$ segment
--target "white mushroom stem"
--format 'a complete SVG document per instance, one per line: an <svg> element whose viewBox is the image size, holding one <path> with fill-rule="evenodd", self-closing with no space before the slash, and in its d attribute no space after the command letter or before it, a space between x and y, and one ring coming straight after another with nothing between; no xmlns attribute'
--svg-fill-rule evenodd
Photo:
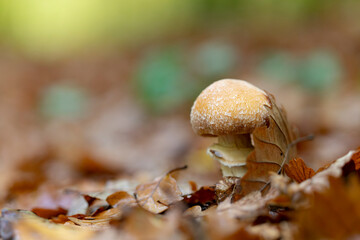
<svg viewBox="0 0 360 240"><path fill-rule="evenodd" d="M228 176L242 177L246 172L246 160L249 154L253 151L254 147L252 146L251 141L250 134L239 134L237 135L224 135L218 137L218 143L214 144L208 148L208 154L214 159L220 162L223 176L225 177Z"/></svg>

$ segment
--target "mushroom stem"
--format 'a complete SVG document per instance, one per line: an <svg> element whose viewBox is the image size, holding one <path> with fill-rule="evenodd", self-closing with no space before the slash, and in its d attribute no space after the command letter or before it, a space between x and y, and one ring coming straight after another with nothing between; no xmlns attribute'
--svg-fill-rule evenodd
<svg viewBox="0 0 360 240"><path fill-rule="evenodd" d="M252 146L250 134L246 133L248 134L227 135L218 136L218 144L220 144L224 146L241 148L247 147L245 148L250 148L254 147Z"/></svg>
<svg viewBox="0 0 360 240"><path fill-rule="evenodd" d="M239 134L235 135L223 135L218 137L218 143L214 144L208 148L208 153L216 160L220 162L222 171L224 177L229 176L242 177L246 172L246 160L248 155L252 152L254 148L251 143L250 134Z"/></svg>

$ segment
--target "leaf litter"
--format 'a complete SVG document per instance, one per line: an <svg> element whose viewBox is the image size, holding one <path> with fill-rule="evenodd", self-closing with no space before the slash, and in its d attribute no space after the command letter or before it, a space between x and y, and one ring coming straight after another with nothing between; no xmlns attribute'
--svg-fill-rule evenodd
<svg viewBox="0 0 360 240"><path fill-rule="evenodd" d="M285 171L288 175L278 175L274 173L269 175L270 187L266 194L262 194L260 190L254 191L235 202L231 202L231 194L220 201L215 186L204 186L189 194L183 195L173 174L180 174L184 168L177 168L152 181L145 183L139 183L135 189L124 187L111 193L104 187L105 195L100 192L88 195L84 193L79 194L77 199L72 199L75 203L81 199L81 204L73 204L78 208L86 210L76 211L71 209L55 208L51 209L43 208L34 208L30 211L6 209L2 211L0 223L0 232L3 239L9 239L16 237L23 239L99 239L103 236L120 236L126 239L168 239L176 235L179 239L238 239L292 239L325 238L342 239L355 236L359 231L360 210L357 205L360 200L360 181L359 168L360 156L359 151L352 151L338 159L325 169L317 172L306 166L303 160L295 158L285 165Z"/></svg>

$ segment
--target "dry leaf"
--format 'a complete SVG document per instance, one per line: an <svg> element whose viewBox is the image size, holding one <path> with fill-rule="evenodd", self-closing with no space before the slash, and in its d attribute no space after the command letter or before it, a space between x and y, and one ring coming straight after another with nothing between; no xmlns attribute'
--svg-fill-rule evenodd
<svg viewBox="0 0 360 240"><path fill-rule="evenodd" d="M81 229L77 227L67 226L61 224L57 224L50 222L50 221L40 217L29 211L8 210L2 213L2 217L11 222L13 227L16 234L16 239L37 240L46 240L50 239L57 240L65 240L69 239L80 240L86 240L93 236L94 232Z"/></svg>
<svg viewBox="0 0 360 240"><path fill-rule="evenodd" d="M120 191L115 193L114 193L106 198L106 201L113 207L121 208L124 207L132 207L136 205L136 201L134 197L128 193L124 191Z"/></svg>
<svg viewBox="0 0 360 240"><path fill-rule="evenodd" d="M76 199L72 201L70 208L68 210L68 215L82 214L86 214L87 211L89 206L88 201L83 197L85 196L79 195Z"/></svg>
<svg viewBox="0 0 360 240"><path fill-rule="evenodd" d="M308 205L307 197L297 182L292 182L290 178L284 175L272 174L271 178L271 182L272 190L278 190L279 194L267 202L267 205L270 210L272 215L284 215L285 213L285 218L289 217L289 211L298 209Z"/></svg>
<svg viewBox="0 0 360 240"><path fill-rule="evenodd" d="M189 206L191 207L192 206L198 205L202 208L205 209L211 206L212 205L216 204L217 200L217 197L215 193L215 188L213 187L201 187L199 190L191 194L185 195L183 201L184 202Z"/></svg>
<svg viewBox="0 0 360 240"><path fill-rule="evenodd" d="M355 165L355 169L356 171L360 169L360 151L358 148L358 151L353 154L351 158L351 159L354 163Z"/></svg>
<svg viewBox="0 0 360 240"><path fill-rule="evenodd" d="M177 230L179 224L180 216L181 218L180 212L175 211L171 211L163 216L155 215L151 213L140 208L134 208L124 223L124 231L130 235L128 239L157 239L161 240L176 239L188 239Z"/></svg>
<svg viewBox="0 0 360 240"><path fill-rule="evenodd" d="M209 209L204 217L205 229L204 233L199 229L201 239L205 239L218 240L218 239L225 240L231 240L242 239L247 240L254 239L261 239L259 236L253 235L244 229L250 224L240 221L229 214L225 214L214 209Z"/></svg>
<svg viewBox="0 0 360 240"><path fill-rule="evenodd" d="M69 221L64 224L67 225L73 225L73 223L84 228L92 230L98 230L106 228L110 227L109 226L109 222L112 220L121 218L122 212L120 209L116 208L112 208L98 214L97 216L93 217L90 216L86 216L82 218L78 218L74 216L71 216L67 218L71 221Z"/></svg>
<svg viewBox="0 0 360 240"><path fill-rule="evenodd" d="M56 216L58 217L54 217L50 220L54 223L63 224L68 221L69 221L68 216L62 215L63 214Z"/></svg>
<svg viewBox="0 0 360 240"><path fill-rule="evenodd" d="M260 192L261 191L256 191L252 192L239 200L233 203L232 204L229 198L219 204L217 208L217 212L219 213L219 217L222 218L224 214L232 218L239 219L245 222L252 223L257 217L261 215L265 215L268 213L268 209L267 202L272 199L273 199L279 195L279 191L275 189L271 189L264 197Z"/></svg>
<svg viewBox="0 0 360 240"><path fill-rule="evenodd" d="M245 229L251 234L256 236L260 236L260 239L271 240L281 239L281 233L279 228L275 225L267 224L269 223L265 223L263 224L254 226L250 226Z"/></svg>
<svg viewBox="0 0 360 240"><path fill-rule="evenodd" d="M63 215L67 214L67 211L65 209L61 208L54 209L38 208L33 208L32 211L34 213L38 216L43 218L50 219L53 217L57 217L57 216L62 214Z"/></svg>
<svg viewBox="0 0 360 240"><path fill-rule="evenodd" d="M293 159L296 155L296 146L292 143L295 138L294 134L288 123L285 112L275 104L275 100L271 94L267 94L271 103L270 107L266 106L270 114L269 123L268 127L262 127L255 129L252 135L255 149L247 158L247 167L248 169L241 181L241 191L239 196L235 196L235 200L255 190L265 190L269 184L270 172L281 173L283 165L290 159Z"/></svg>
<svg viewBox="0 0 360 240"><path fill-rule="evenodd" d="M215 187L216 191L216 194L218 202L220 202L224 201L227 197L232 195L236 190L236 187L239 185L240 179L236 177L225 177L225 178L221 180L217 183Z"/></svg>
<svg viewBox="0 0 360 240"><path fill-rule="evenodd" d="M204 216L203 211L202 213L202 209L199 205L195 205L195 206L189 208L184 212L184 216L188 216L197 217Z"/></svg>
<svg viewBox="0 0 360 240"><path fill-rule="evenodd" d="M296 235L296 239L352 239L360 233L360 204L360 184L359 179L355 176L349 179L347 186L341 178L330 177L329 182L330 186L331 187L322 192L314 192L313 201L310 208L305 211L300 212L298 218L299 229Z"/></svg>
<svg viewBox="0 0 360 240"><path fill-rule="evenodd" d="M284 169L287 176L294 180L298 183L300 183L314 176L315 175L315 171L311 168L307 167L304 161L300 158L294 158L287 164L285 164Z"/></svg>
<svg viewBox="0 0 360 240"><path fill-rule="evenodd" d="M338 178L342 176L343 172L343 167L348 163L351 161L352 157L356 152L355 151L351 151L348 153L335 161L324 170L315 174L313 177L302 182L298 185L292 184L294 191L302 191L306 193L310 193L316 191L321 191L329 187L329 183L328 179L330 176Z"/></svg>
<svg viewBox="0 0 360 240"><path fill-rule="evenodd" d="M290 196L283 194L280 195L272 199L267 202L268 205L271 206L278 208L280 207L285 208L289 208L291 205L291 200Z"/></svg>
<svg viewBox="0 0 360 240"><path fill-rule="evenodd" d="M196 182L192 181L187 182L189 183L191 190L192 191L194 192L197 191L198 188Z"/></svg>
<svg viewBox="0 0 360 240"><path fill-rule="evenodd" d="M351 162L352 160L354 163L354 168L355 170L359 170L360 168L360 150L358 147L353 154L351 158ZM338 160L334 160L336 161L333 161L319 168L316 172L317 173L321 172L329 168L332 164L336 162Z"/></svg>
<svg viewBox="0 0 360 240"><path fill-rule="evenodd" d="M171 204L182 200L182 194L179 188L176 183L176 180L168 174L166 176L158 180L151 183L143 184L139 185L136 189L136 194L138 202L142 207L151 212L156 213L160 213L168 209L168 206Z"/></svg>

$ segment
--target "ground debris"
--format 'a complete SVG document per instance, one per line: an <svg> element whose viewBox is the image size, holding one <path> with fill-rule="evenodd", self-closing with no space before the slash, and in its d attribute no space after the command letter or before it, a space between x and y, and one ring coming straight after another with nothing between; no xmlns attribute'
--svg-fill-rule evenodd
<svg viewBox="0 0 360 240"><path fill-rule="evenodd" d="M233 203L232 194L236 189L237 179L224 179L214 186L193 187L194 192L184 195L178 186L178 181L172 174L181 168L170 171L161 177L143 182L129 178L103 185L103 191L88 192L68 189L62 193L72 198L66 198L69 203L60 206L52 202L52 207L33 207L32 211L3 209L0 220L0 232L2 239L64 239L87 240L120 237L124 239L168 239L176 236L176 239L298 239L331 238L340 239L352 237L359 233L360 210L357 206L360 199L359 151L352 151L317 172L311 171L301 159L291 161L287 167L290 176L270 174L270 187L266 194L256 190Z"/></svg>

